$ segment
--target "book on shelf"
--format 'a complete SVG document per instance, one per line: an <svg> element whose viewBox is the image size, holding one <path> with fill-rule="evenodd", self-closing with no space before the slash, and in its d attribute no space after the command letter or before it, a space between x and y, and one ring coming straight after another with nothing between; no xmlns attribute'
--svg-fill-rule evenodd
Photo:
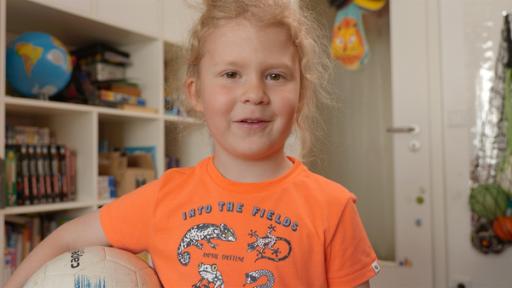
<svg viewBox="0 0 512 288"><path fill-rule="evenodd" d="M157 113L157 109L155 108L142 106L130 104L122 104L119 108L126 111L140 112L145 113Z"/></svg>
<svg viewBox="0 0 512 288"><path fill-rule="evenodd" d="M57 217L53 214L46 214L42 215L31 216L19 215L5 215L5 241L6 239L4 250L4 268L3 275L7 277L11 275L24 258L29 254L31 250L35 247L46 237L52 232L69 219L64 217Z"/></svg>
<svg viewBox="0 0 512 288"><path fill-rule="evenodd" d="M166 155L166 169L169 169L181 167L181 165L180 158L176 156Z"/></svg>
<svg viewBox="0 0 512 288"><path fill-rule="evenodd" d="M100 62L92 63L81 66L82 70L88 73L92 81L103 81L120 80L125 79L126 75L126 68L123 66L108 63Z"/></svg>
<svg viewBox="0 0 512 288"><path fill-rule="evenodd" d="M182 109L182 105L178 103L180 102L174 97L166 96L164 99L164 106L165 114L169 115L180 116L187 116L186 112Z"/></svg>
<svg viewBox="0 0 512 288"><path fill-rule="evenodd" d="M131 65L130 54L126 52L111 46L104 43L95 43L88 46L85 46L72 51L73 55L80 59L80 61L84 64L94 63L99 62L103 62L120 65Z"/></svg>
<svg viewBox="0 0 512 288"><path fill-rule="evenodd" d="M6 200L6 206L14 206L56 202L69 201L76 199L76 153L63 145L23 145L10 145L6 147L6 188L3 195Z"/></svg>
<svg viewBox="0 0 512 288"><path fill-rule="evenodd" d="M157 109L139 109L139 107L125 106L124 104L136 105L141 107L146 105L145 99L141 97L142 91L138 84L127 78L127 66L131 65L130 58L130 54L110 46L103 43L94 43L94 44L76 49L71 53L74 64L71 80L64 90L51 97L52 100L101 106L105 107L118 108L126 110L155 113Z"/></svg>
<svg viewBox="0 0 512 288"><path fill-rule="evenodd" d="M146 104L145 99L141 97L134 96L122 93L105 90L100 90L99 93L99 99L104 102L109 102L115 105L131 104L134 105L141 106L145 106Z"/></svg>
<svg viewBox="0 0 512 288"><path fill-rule="evenodd" d="M140 97L141 95L142 94L138 84L130 82L125 80L120 80L122 81L110 81L100 82L96 83L97 87L102 90L105 90L124 94L137 97Z"/></svg>
<svg viewBox="0 0 512 288"><path fill-rule="evenodd" d="M100 200L104 200L113 199L117 197L116 180L115 176L109 175L99 175L98 178L98 199Z"/></svg>
<svg viewBox="0 0 512 288"><path fill-rule="evenodd" d="M6 145L18 144L22 144L39 145L44 144L48 145L51 141L51 133L50 128L46 127L27 126L23 126L15 125L17 126L7 125L6 128Z"/></svg>
<svg viewBox="0 0 512 288"><path fill-rule="evenodd" d="M17 155L15 151L7 148L5 152L6 157L5 160L5 183L4 187L5 189L2 194L5 198L5 206L12 206L16 205L17 181L16 177L17 173Z"/></svg>

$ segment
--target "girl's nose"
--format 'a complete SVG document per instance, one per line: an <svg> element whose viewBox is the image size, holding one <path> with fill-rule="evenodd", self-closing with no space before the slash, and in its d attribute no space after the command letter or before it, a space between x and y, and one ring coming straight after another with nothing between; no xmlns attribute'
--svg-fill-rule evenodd
<svg viewBox="0 0 512 288"><path fill-rule="evenodd" d="M244 104L262 105L266 105L270 102L270 98L268 96L265 88L265 84L263 79L252 79L247 83L247 87L244 92L241 99Z"/></svg>

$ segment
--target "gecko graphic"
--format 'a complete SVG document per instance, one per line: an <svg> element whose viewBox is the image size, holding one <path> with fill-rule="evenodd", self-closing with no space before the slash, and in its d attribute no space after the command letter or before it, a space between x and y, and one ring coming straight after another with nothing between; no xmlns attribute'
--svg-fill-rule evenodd
<svg viewBox="0 0 512 288"><path fill-rule="evenodd" d="M212 242L212 239L216 239L224 241L232 242L236 241L236 236L234 232L231 228L224 224L219 224L221 225L207 223L203 223L192 227L186 233L180 242L177 253L178 259L180 263L184 266L188 265L190 261L190 253L184 250L191 246L194 246L202 250L203 246L200 242L202 240L206 241L209 246L215 249L216 248L216 244Z"/></svg>
<svg viewBox="0 0 512 288"><path fill-rule="evenodd" d="M261 259L265 259L270 260L276 262L282 261L288 258L292 251L292 247L291 243L288 239L281 237L273 235L273 231L275 233L276 227L272 224L267 227L269 228L265 236L261 237L253 230L250 231L249 235L251 238L255 238L255 241L248 244L248 251L251 252L256 250L258 255L255 262ZM280 242L285 243L288 249L286 254L280 257L281 252L279 248L274 245ZM269 250L273 256L265 255Z"/></svg>
<svg viewBox="0 0 512 288"><path fill-rule="evenodd" d="M258 270L250 272L245 274L245 281L246 281L243 286L247 286L245 285L250 284L256 283L261 277L266 277L267 281L263 284L253 287L256 288L271 288L274 286L275 280L274 275L271 271L263 269L259 270Z"/></svg>

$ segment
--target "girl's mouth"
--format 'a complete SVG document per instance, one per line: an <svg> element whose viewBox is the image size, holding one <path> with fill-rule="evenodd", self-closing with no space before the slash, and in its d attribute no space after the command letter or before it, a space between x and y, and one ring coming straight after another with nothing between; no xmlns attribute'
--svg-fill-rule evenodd
<svg viewBox="0 0 512 288"><path fill-rule="evenodd" d="M253 128L260 128L264 127L270 122L269 120L261 119L256 119L253 118L249 119L244 119L236 121L234 122L237 123L244 127Z"/></svg>

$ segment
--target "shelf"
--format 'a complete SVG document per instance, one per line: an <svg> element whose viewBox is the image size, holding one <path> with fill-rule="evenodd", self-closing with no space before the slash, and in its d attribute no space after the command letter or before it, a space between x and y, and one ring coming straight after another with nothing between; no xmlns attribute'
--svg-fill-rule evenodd
<svg viewBox="0 0 512 288"><path fill-rule="evenodd" d="M38 100L40 99L25 98L9 96L5 96L4 101L6 105L6 110L19 112L39 114L51 114L55 113L64 114L68 113L71 114L75 112L88 112L92 109L86 105L67 103L52 101Z"/></svg>
<svg viewBox="0 0 512 288"><path fill-rule="evenodd" d="M158 37L148 35L124 29L124 26L114 26L107 23L109 19L97 20L72 14L43 4L25 0L7 0L6 5L8 12L6 22L6 45L20 34L29 31L40 31L51 35L61 41L69 52L95 43L103 43L130 54L130 64L125 67L126 80L137 83L141 89L141 94L148 106L157 108L157 112L162 113L163 70L159 68L163 61L162 40Z"/></svg>
<svg viewBox="0 0 512 288"><path fill-rule="evenodd" d="M193 124L202 124L204 123L200 120L192 117L188 117L171 115L163 115L164 119L166 122L166 123L170 122L174 123Z"/></svg>
<svg viewBox="0 0 512 288"><path fill-rule="evenodd" d="M57 113L60 114L69 114L77 112L91 112L95 111L99 113L99 118L105 120L109 119L134 118L154 120L161 118L161 116L157 113L150 113L129 111L113 108L61 102L9 96L5 96L4 101L6 105L6 110L25 113L32 113L38 115L44 115ZM202 124L202 121L192 117L188 117L171 115L163 115L163 119L168 122L191 124Z"/></svg>
<svg viewBox="0 0 512 288"><path fill-rule="evenodd" d="M48 127L54 134L56 143L65 145L77 152L77 188L75 201L0 208L0 248L5 246L4 216L53 212L59 216L76 217L115 200L98 200L98 152L105 142L113 147L138 146L155 146L156 176L163 175L166 153L180 157L182 166L192 166L209 153L208 134L202 121L194 118L164 114L165 95L178 95L185 73L185 54L181 45L195 14L180 1L157 0L143 1L137 0L109 1L99 4L98 0L71 1L67 0L0 0L0 53L4 54L7 43L22 33L29 31L40 31L56 37L70 50L97 42L102 42L130 54L131 65L126 66L126 79L138 84L148 107L156 108L155 113L124 110L83 104L48 101L33 98L15 97L6 86L5 59L0 56L0 157L4 154L5 125ZM0 288L6 279L4 273L0 278ZM123 14L116 10L123 1ZM4 261L0 261L0 272L4 272ZM164 20L172 25L164 28Z"/></svg>
<svg viewBox="0 0 512 288"><path fill-rule="evenodd" d="M5 124L12 126L25 126L48 127L53 134L55 139L55 143L64 145L77 152L77 197L78 201L88 201L94 199L89 195L90 191L94 191L95 175L96 174L94 169L97 165L94 158L90 156L95 154L97 142L95 136L97 123L91 108L84 105L72 104L11 97L5 97Z"/></svg>
<svg viewBox="0 0 512 288"><path fill-rule="evenodd" d="M2 209L0 209L0 213L5 215L28 214L57 211L85 208L93 207L95 203L87 202L62 202L64 203L59 203L43 204L33 205L14 207L9 207Z"/></svg>
<svg viewBox="0 0 512 288"><path fill-rule="evenodd" d="M153 120L159 119L161 117L156 113L150 113L130 111L113 108L103 107L95 107L94 111L95 110L98 111L100 119L104 120L105 119L111 119L113 120L123 118L135 118Z"/></svg>
<svg viewBox="0 0 512 288"><path fill-rule="evenodd" d="M97 206L102 206L111 202L117 199L114 198L112 199L98 200L97 202Z"/></svg>
<svg viewBox="0 0 512 288"><path fill-rule="evenodd" d="M60 114L71 114L77 112L90 112L97 111L100 115L100 117L107 118L111 118L115 119L120 117L129 118L158 119L159 115L156 113L149 113L129 111L106 107L60 102L10 96L6 96L4 99L8 111L12 111L26 113L30 113L38 115L42 114L44 115L57 113Z"/></svg>

